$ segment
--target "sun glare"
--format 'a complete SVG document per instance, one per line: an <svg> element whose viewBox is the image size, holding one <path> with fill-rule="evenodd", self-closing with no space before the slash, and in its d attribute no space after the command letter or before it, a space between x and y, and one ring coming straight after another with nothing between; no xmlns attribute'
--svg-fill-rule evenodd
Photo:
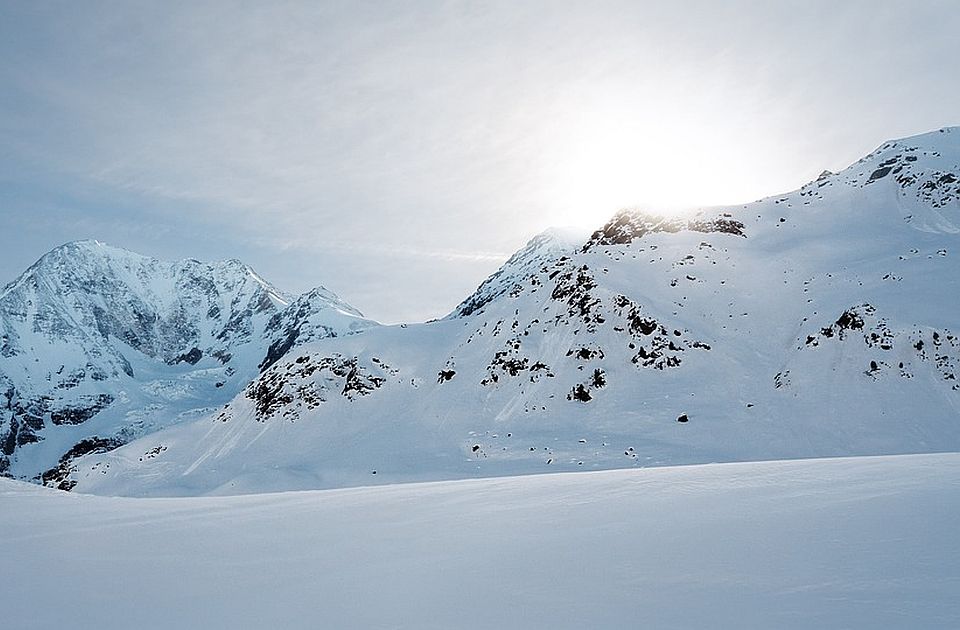
<svg viewBox="0 0 960 630"><path fill-rule="evenodd" d="M715 134L688 127L682 121L613 111L596 111L571 119L554 135L552 151L545 161L544 193L550 198L550 206L555 215L552 219L560 224L594 227L602 223L620 209L638 207L660 215L673 216L695 212L700 207L740 203L757 198L756 191L750 184L756 175L744 173L745 162L736 158L739 148L723 141Z"/></svg>

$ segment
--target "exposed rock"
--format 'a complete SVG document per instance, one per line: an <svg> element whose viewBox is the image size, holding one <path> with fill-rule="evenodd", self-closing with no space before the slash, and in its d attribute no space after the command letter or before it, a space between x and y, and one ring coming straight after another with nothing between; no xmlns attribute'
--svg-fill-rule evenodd
<svg viewBox="0 0 960 630"><path fill-rule="evenodd" d="M647 214L636 211L621 211L602 228L594 233L583 248L584 252L600 246L611 245L626 245L648 234L661 232L674 233L682 231L692 231L706 233L723 233L746 237L744 223L733 219L728 214L711 219L698 218L694 219L668 218L661 216Z"/></svg>
<svg viewBox="0 0 960 630"><path fill-rule="evenodd" d="M203 352L198 348L194 347L189 351L174 358L167 362L172 365L183 363L187 363L191 365L194 365L199 362L203 355Z"/></svg>
<svg viewBox="0 0 960 630"><path fill-rule="evenodd" d="M67 406L51 411L50 416L51 420L54 425L73 425L80 424L88 420L111 404L115 399L109 394L104 393L91 397L86 397L82 402L77 405Z"/></svg>
<svg viewBox="0 0 960 630"><path fill-rule="evenodd" d="M581 402L589 402L592 398L588 387L583 384L577 384L567 396L567 400L575 400Z"/></svg>
<svg viewBox="0 0 960 630"><path fill-rule="evenodd" d="M442 382L451 380L455 376L456 372L455 370L441 370L438 374L438 383L442 383Z"/></svg>
<svg viewBox="0 0 960 630"><path fill-rule="evenodd" d="M69 474L73 471L73 461L85 455L106 452L122 446L123 442L115 438L103 438L95 436L83 439L61 456L57 467L48 470L41 475L41 480L44 485L68 491L75 487L76 481L68 479Z"/></svg>

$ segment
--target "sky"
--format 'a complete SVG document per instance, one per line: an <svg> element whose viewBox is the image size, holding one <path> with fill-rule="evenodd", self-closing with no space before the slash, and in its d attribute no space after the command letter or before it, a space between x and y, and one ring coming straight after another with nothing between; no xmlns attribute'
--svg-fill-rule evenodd
<svg viewBox="0 0 960 630"><path fill-rule="evenodd" d="M12 280L43 253L67 241L91 238L160 258L241 259L282 289L294 294L322 284L380 322L420 321L446 314L530 237L553 225L595 229L622 206L660 210L745 202L797 188L826 169L839 170L888 140L960 123L960 88L956 64L960 7L951 1L599 1L381 2L53 1L0 0L0 284Z"/></svg>

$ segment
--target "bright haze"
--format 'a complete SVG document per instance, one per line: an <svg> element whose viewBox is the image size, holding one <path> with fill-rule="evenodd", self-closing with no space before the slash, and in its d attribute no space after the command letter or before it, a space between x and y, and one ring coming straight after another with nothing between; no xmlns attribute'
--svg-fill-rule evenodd
<svg viewBox="0 0 960 630"><path fill-rule="evenodd" d="M621 206L642 206L659 211L748 201L798 187L825 169L840 169L889 139L960 123L960 89L955 64L960 18L956 2L639 2L530 2L3 2L0 15L0 285L13 278L44 252L65 241L92 238L161 258L241 258L278 286L294 293L322 283L373 318L388 322L421 320L444 315L533 234L551 226L597 227Z"/></svg>

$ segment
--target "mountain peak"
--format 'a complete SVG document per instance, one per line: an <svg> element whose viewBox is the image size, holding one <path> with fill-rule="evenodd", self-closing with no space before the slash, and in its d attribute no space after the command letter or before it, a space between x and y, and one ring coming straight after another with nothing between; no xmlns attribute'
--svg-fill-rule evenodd
<svg viewBox="0 0 960 630"><path fill-rule="evenodd" d="M322 286L294 299L274 287L237 258L208 263L192 259L164 261L90 239L68 242L49 251L0 293L0 475L42 476L45 482L58 477L56 465L96 449L113 448L139 434L177 420L178 416L228 400L253 378L260 366L275 361L296 345L330 337L349 335L376 325ZM31 453L21 458L21 447ZM90 421L90 429L77 428Z"/></svg>
<svg viewBox="0 0 960 630"><path fill-rule="evenodd" d="M899 138L890 139L884 142L881 147L889 145L901 144L916 145L930 148L944 143L955 144L960 144L960 126L946 126L938 129Z"/></svg>
<svg viewBox="0 0 960 630"><path fill-rule="evenodd" d="M870 153L836 174L825 174L796 191L804 200L806 205L836 193L827 193L836 183L842 188L869 188L887 195L893 193L898 201L884 205L901 210L903 220L921 230L939 232L960 230L960 217L952 213L944 214L943 210L958 203L960 199L960 127L944 127L937 130L885 142ZM783 202L788 196L779 196Z"/></svg>
<svg viewBox="0 0 960 630"><path fill-rule="evenodd" d="M466 317L480 310L494 299L510 291L520 280L537 271L546 264L563 256L574 252L582 245L589 233L586 229L571 227L552 227L531 238L524 247L517 251L491 276L480 285L477 290L457 306L447 318Z"/></svg>
<svg viewBox="0 0 960 630"><path fill-rule="evenodd" d="M669 217L638 210L622 210L617 213L600 229L593 234L583 248L584 253L597 246L610 245L624 245L641 238L647 234L663 232L672 233L687 231L707 233L725 233L740 236L746 236L744 223L734 219L730 213L719 213L710 219L704 211L692 217Z"/></svg>
<svg viewBox="0 0 960 630"><path fill-rule="evenodd" d="M564 249L581 245L591 233L587 229L573 226L554 226L548 228L531 238L527 243L524 248L517 252L514 256L518 255L525 250L529 249L536 246L548 246L555 245Z"/></svg>
<svg viewBox="0 0 960 630"><path fill-rule="evenodd" d="M108 257L125 257L150 258L141 254L94 239L81 239L67 242L50 250L45 256L50 255L75 254L79 253L93 256Z"/></svg>

